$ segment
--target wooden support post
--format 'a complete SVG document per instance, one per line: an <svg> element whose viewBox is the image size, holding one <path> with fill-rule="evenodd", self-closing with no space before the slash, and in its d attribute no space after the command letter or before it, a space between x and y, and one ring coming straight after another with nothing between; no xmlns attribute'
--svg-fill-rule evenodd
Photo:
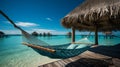
<svg viewBox="0 0 120 67"><path fill-rule="evenodd" d="M95 28L95 45L98 45L98 29L96 25Z"/></svg>
<svg viewBox="0 0 120 67"><path fill-rule="evenodd" d="M75 41L75 29L76 28L72 27L72 43L76 42Z"/></svg>

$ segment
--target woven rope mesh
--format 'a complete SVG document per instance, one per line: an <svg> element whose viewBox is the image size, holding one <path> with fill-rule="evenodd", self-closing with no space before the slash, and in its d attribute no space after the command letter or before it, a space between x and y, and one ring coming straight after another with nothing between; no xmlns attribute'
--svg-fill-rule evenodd
<svg viewBox="0 0 120 67"><path fill-rule="evenodd" d="M24 31L22 31L23 37L23 41L34 45L47 46L51 46L47 43L46 43L43 41L32 35Z"/></svg>

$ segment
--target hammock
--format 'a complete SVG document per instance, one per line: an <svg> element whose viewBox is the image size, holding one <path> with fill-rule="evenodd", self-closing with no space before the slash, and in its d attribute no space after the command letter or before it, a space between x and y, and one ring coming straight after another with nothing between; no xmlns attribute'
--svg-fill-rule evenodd
<svg viewBox="0 0 120 67"><path fill-rule="evenodd" d="M6 19L8 19L13 26L21 31L23 35L23 40L26 42L22 43L27 46L32 48L32 49L36 51L40 54L51 58L67 58L72 57L78 55L83 52L90 48L90 46L83 44L78 45L80 44L72 44L68 43L70 44L66 44L60 45L52 46L45 42L41 40L40 40L34 36L32 35L31 35L19 27L6 15L1 11L0 12Z"/></svg>
<svg viewBox="0 0 120 67"><path fill-rule="evenodd" d="M83 44L90 45L95 44L89 40L88 37L90 36L91 32L87 35L87 36L81 39L76 42L73 42L73 44Z"/></svg>

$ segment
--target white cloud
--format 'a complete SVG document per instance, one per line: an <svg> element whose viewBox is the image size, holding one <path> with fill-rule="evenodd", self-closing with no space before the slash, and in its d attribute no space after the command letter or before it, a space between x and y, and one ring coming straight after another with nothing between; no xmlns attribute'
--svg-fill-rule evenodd
<svg viewBox="0 0 120 67"><path fill-rule="evenodd" d="M19 22L14 24L16 24L16 25L24 27L29 27L33 26L37 26L39 25L34 23L28 22Z"/></svg>
<svg viewBox="0 0 120 67"><path fill-rule="evenodd" d="M35 26L39 26L39 24L29 22L25 22L17 21L17 23L15 23L16 25L24 27L28 27ZM12 24L8 21L2 21L2 22Z"/></svg>
<svg viewBox="0 0 120 67"><path fill-rule="evenodd" d="M52 21L52 19L48 17L49 18L45 18L47 19L45 20Z"/></svg>

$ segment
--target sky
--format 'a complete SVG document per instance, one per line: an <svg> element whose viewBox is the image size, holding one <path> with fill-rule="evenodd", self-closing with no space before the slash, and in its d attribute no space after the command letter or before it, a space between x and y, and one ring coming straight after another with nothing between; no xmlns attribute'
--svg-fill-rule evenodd
<svg viewBox="0 0 120 67"><path fill-rule="evenodd" d="M10 19L12 19L15 23L15 24L19 26L23 29L30 33L34 32L32 31L37 31L39 33L46 32L50 32L54 34L64 34L70 31L70 29L68 29L64 28L61 24L61 19L65 16L76 7L84 1L82 0L0 0L0 10L1 10L6 14L8 15ZM0 30L6 33L7 34L20 34L20 31L19 30L14 28L9 22L9 21L5 19L1 14L0 16Z"/></svg>
<svg viewBox="0 0 120 67"><path fill-rule="evenodd" d="M67 29L63 27L61 23L61 19L65 16L70 12L84 1L85 0L0 0L0 10L1 10L6 14L8 15L10 19L12 19L15 23L15 24L19 26L26 31L30 33L34 32L32 31L37 31L38 33L49 32L53 34L67 34L65 33L72 31L69 29ZM6 34L21 34L21 32L17 29L16 29L11 25L13 24L10 24L8 20L4 19L6 18L4 17L0 14L0 31L2 31ZM86 34L83 32L78 32L78 31L75 33L80 34ZM120 32L117 32L117 34L120 34Z"/></svg>

